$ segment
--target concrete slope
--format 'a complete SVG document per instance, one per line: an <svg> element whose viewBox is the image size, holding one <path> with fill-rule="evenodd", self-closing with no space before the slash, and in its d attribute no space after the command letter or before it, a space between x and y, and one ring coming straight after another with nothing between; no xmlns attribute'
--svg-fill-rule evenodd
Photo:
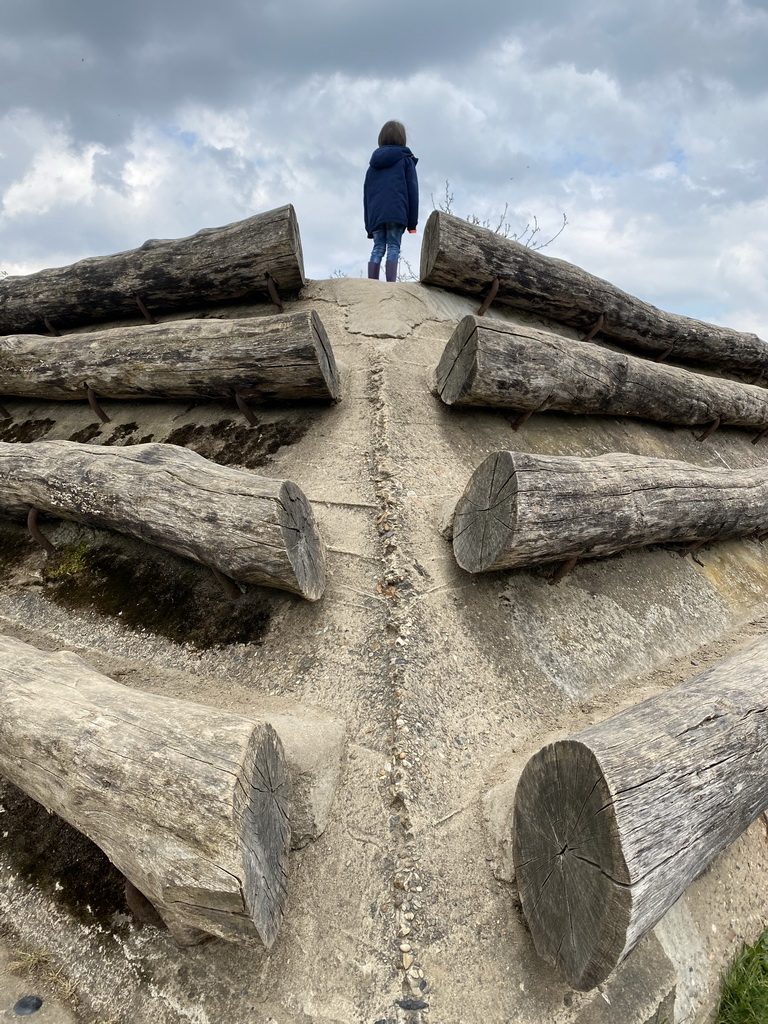
<svg viewBox="0 0 768 1024"><path fill-rule="evenodd" d="M271 951L214 943L180 951L166 933L134 920L123 900L121 881L98 851L17 791L0 786L0 907L6 928L59 964L91 1013L121 1022L336 1024L433 1021L442 1024L644 1021L687 1013L704 1019L714 997L719 970L744 937L753 938L768 922L768 842L758 822L698 881L599 993L575 994L536 955L516 901L509 856L508 812L516 778L528 756L545 743L685 678L762 631L768 610L768 550L755 541L714 544L690 557L662 547L583 564L554 588L547 584L552 568L471 577L457 567L439 524L480 460L500 447L580 456L620 450L733 468L765 464L768 454L743 431L726 428L699 444L693 431L633 421L536 414L515 434L505 413L447 409L430 393L431 374L457 321L476 307L469 300L420 285L342 279L310 283L288 309L316 309L325 324L343 379L339 405L257 407L258 426L248 426L233 403L103 402L112 422L100 425L87 405L2 400L13 419L0 421L0 440L71 439L107 444L165 441L189 446L216 461L295 481L313 502L329 551L329 589L318 604L254 587L233 606L204 568L125 539L69 524L43 524L57 546L69 545L70 560L54 575L18 525L0 526L0 630L42 646L71 649L125 684L239 711L304 712L344 719L349 744L325 833L292 854L289 909ZM256 316L273 312L266 305L245 311ZM242 306L218 314L242 317Z"/></svg>

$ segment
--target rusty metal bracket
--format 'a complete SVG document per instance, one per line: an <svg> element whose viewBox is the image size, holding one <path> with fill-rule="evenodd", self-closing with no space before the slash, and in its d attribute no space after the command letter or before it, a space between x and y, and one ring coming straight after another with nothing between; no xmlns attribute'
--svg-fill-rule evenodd
<svg viewBox="0 0 768 1024"><path fill-rule="evenodd" d="M210 563L206 563L210 569L214 577L220 585L222 589L230 600L237 601L241 599L243 594L238 585L228 576L216 567Z"/></svg>
<svg viewBox="0 0 768 1024"><path fill-rule="evenodd" d="M0 405L0 418L5 419L12 419L12 415L4 406Z"/></svg>
<svg viewBox="0 0 768 1024"><path fill-rule="evenodd" d="M673 351L673 347L671 344L669 347L658 355L656 359L657 362L662 362L666 360Z"/></svg>
<svg viewBox="0 0 768 1024"><path fill-rule="evenodd" d="M583 342L590 342L603 327L605 322L605 317L603 313L601 313L596 322L589 332L580 340Z"/></svg>
<svg viewBox="0 0 768 1024"><path fill-rule="evenodd" d="M752 444L755 445L759 443L768 433L768 427L766 427L752 439Z"/></svg>
<svg viewBox="0 0 768 1024"><path fill-rule="evenodd" d="M280 313L284 312L284 306L279 293L276 282L272 276L266 272L265 277L267 287L271 300Z"/></svg>
<svg viewBox="0 0 768 1024"><path fill-rule="evenodd" d="M31 506L27 518L27 528L30 535L35 542L46 550L49 555L55 554L58 550L41 531L38 524L39 509Z"/></svg>
<svg viewBox="0 0 768 1024"><path fill-rule="evenodd" d="M579 560L579 556L574 556L563 563L554 575L548 581L549 585L555 585L558 583L573 570Z"/></svg>
<svg viewBox="0 0 768 1024"><path fill-rule="evenodd" d="M87 389L87 399L91 408L103 423L107 423L110 422L110 418L104 411L100 405L97 397L94 391L88 386Z"/></svg>
<svg viewBox="0 0 768 1024"><path fill-rule="evenodd" d="M235 391L235 398L237 406L251 426L255 426L258 425L258 419L248 405L244 397L239 393Z"/></svg>
<svg viewBox="0 0 768 1024"><path fill-rule="evenodd" d="M495 277L491 284L488 292L477 312L476 316L480 317L484 316L493 301L498 293L500 281L498 277Z"/></svg>
<svg viewBox="0 0 768 1024"><path fill-rule="evenodd" d="M61 334L55 326L47 317L43 317L43 321L46 328L52 336L61 337Z"/></svg>
<svg viewBox="0 0 768 1024"><path fill-rule="evenodd" d="M719 414L716 418L697 439L697 441L702 442L712 435L721 425L721 417Z"/></svg>
<svg viewBox="0 0 768 1024"><path fill-rule="evenodd" d="M134 296L137 305L140 311L149 324L156 324L157 320L151 314L140 296L134 292Z"/></svg>

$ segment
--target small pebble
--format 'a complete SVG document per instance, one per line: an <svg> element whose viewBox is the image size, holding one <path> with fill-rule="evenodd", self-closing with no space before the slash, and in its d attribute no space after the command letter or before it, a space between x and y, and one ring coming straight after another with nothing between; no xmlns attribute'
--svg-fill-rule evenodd
<svg viewBox="0 0 768 1024"><path fill-rule="evenodd" d="M399 947L400 951L406 953L411 951L411 946L409 942L401 943Z"/></svg>
<svg viewBox="0 0 768 1024"><path fill-rule="evenodd" d="M402 965L404 970L408 970L414 961L414 957L409 953L404 953L402 959Z"/></svg>
<svg viewBox="0 0 768 1024"><path fill-rule="evenodd" d="M33 995L21 997L14 1005L13 1010L16 1015L23 1016L34 1014L42 1007L43 1001L40 997Z"/></svg>

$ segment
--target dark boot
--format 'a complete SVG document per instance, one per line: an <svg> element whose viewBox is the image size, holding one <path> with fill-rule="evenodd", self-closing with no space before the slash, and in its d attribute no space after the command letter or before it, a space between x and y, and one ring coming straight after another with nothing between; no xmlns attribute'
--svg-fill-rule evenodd
<svg viewBox="0 0 768 1024"><path fill-rule="evenodd" d="M380 275L380 262L368 262L368 279L379 279Z"/></svg>
<svg viewBox="0 0 768 1024"><path fill-rule="evenodd" d="M386 277L386 282L396 282L397 278L398 260L387 260L385 265Z"/></svg>

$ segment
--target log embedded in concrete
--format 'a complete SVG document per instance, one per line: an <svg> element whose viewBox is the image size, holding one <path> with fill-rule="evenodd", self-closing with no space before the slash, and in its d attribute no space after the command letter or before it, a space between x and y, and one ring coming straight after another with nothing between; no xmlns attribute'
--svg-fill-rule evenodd
<svg viewBox="0 0 768 1024"><path fill-rule="evenodd" d="M42 441L25 444L0 443L0 514L26 519L30 508L99 528L118 531L207 565L235 580L286 590L314 600L322 595L325 583L325 548L318 533L310 504L296 483L263 477L212 463L199 454L174 445L152 444L108 448L65 441Z"/></svg>
<svg viewBox="0 0 768 1024"><path fill-rule="evenodd" d="M591 458L540 455L502 450L487 457L476 470L456 506L453 523L453 549L459 565L472 573L528 566L544 562L602 556L655 543L693 542L759 535L768 531L768 472L767 468L736 470L698 466L679 461L624 454L609 454Z"/></svg>
<svg viewBox="0 0 768 1024"><path fill-rule="evenodd" d="M572 737L546 746L529 760L520 778L514 801L513 856L522 905L539 955L557 966L572 986L585 991L601 983L682 894L686 887L768 806L768 639L762 641L664 694L650 699Z"/></svg>
<svg viewBox="0 0 768 1024"><path fill-rule="evenodd" d="M0 394L55 400L84 400L89 386L98 397L121 399L149 398L242 397L259 401L308 399L337 400L340 394L338 369L323 324L315 311L303 311L284 315L243 319L176 320L154 325L115 327L108 330L71 334L56 339L35 335L16 335L0 338Z"/></svg>
<svg viewBox="0 0 768 1024"><path fill-rule="evenodd" d="M290 837L288 786L281 742L271 725L212 708L133 690L98 674L74 654L43 652L11 638L0 637L0 774L89 837L152 904L180 943L191 944L211 935L234 941L260 940L269 947L275 939L285 908Z"/></svg>
<svg viewBox="0 0 768 1024"><path fill-rule="evenodd" d="M660 310L570 263L544 255L514 241L440 211L433 212L427 222L422 245L421 282L484 298L497 278L499 283L494 302L540 315L575 328L588 335L600 322L599 334L620 343L638 347L660 356L663 352L672 360L710 362L729 369L756 371L768 370L768 344L753 334L740 332Z"/></svg>
<svg viewBox="0 0 768 1024"><path fill-rule="evenodd" d="M295 293L304 285L303 261L299 231L293 206L288 205L223 227L206 229L184 239L149 240L137 249L112 255L86 259L70 266L43 270L30 275L5 277L0 283L0 335L21 332L41 333L53 325L57 330L98 322L176 310L199 308L210 304L241 300L270 301L268 276L272 278L281 294Z"/></svg>
<svg viewBox="0 0 768 1024"><path fill-rule="evenodd" d="M763 429L768 425L768 389L664 365L590 344L571 341L546 331L468 315L460 323L446 346L437 368L437 388L440 398L448 405L505 408L523 412L547 409L572 413L638 417L656 421L700 427L719 420L720 424Z"/></svg>

